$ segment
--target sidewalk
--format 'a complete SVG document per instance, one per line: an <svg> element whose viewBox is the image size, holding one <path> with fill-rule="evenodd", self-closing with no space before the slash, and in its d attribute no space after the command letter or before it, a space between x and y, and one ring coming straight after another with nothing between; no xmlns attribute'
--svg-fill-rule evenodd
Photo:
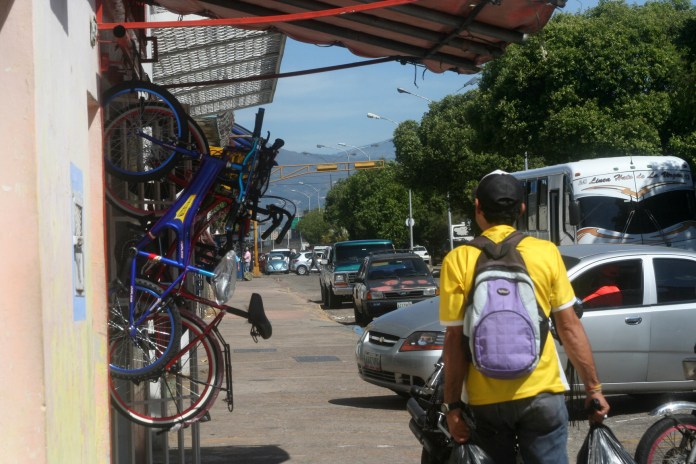
<svg viewBox="0 0 696 464"><path fill-rule="evenodd" d="M211 412L212 421L200 424L201 462L208 464L229 463L256 463L271 464L288 462L346 464L384 462L420 463L421 446L408 429L409 416L405 409L406 400L382 388L370 385L359 378L354 357L354 348L359 336L351 328L332 321L319 306L282 287L277 278L262 276L249 281L239 281L231 305L246 309L252 292L262 294L266 313L273 326L273 337L255 344L249 335L250 325L244 320L231 316L225 318L219 328L231 347L234 378L235 410L231 413L227 411L227 405L219 398Z"/></svg>

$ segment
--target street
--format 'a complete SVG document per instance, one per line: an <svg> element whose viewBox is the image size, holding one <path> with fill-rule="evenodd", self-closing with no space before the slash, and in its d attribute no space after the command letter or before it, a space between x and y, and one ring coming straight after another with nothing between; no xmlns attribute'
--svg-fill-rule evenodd
<svg viewBox="0 0 696 464"><path fill-rule="evenodd" d="M409 415L405 408L406 400L390 391L364 382L358 377L353 351L358 335L354 329L352 306L347 301L340 309L326 310L322 309L317 273L308 276L286 275L261 276L249 282L238 282L233 305L244 306L251 292L260 293L264 299L267 314L274 327L273 337L255 344L248 336L248 325L233 317L226 318L221 326L224 337L231 344L234 374L235 408L231 414L220 397L211 411L211 421L200 424L201 462L211 464L235 462L272 464L285 462L346 464L376 462L419 463L421 447L408 428ZM667 396L638 396L619 395L608 398L613 411L605 422L632 455L644 430L656 420L646 413L667 400ZM568 448L570 461L574 462L588 429L586 420L571 426ZM672 395L673 399L696 400L696 395Z"/></svg>

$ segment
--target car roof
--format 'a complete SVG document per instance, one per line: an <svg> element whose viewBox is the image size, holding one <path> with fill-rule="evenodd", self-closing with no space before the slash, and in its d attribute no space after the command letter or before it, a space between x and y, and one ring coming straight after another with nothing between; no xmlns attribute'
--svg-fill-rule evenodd
<svg viewBox="0 0 696 464"><path fill-rule="evenodd" d="M696 252L683 249L656 245L640 245L618 244L582 244L580 245L565 245L557 247L562 255L580 260L585 260L596 257L608 257L653 254L681 256L686 255L696 259Z"/></svg>
<svg viewBox="0 0 696 464"><path fill-rule="evenodd" d="M389 252L384 253L380 252L378 253L374 253L369 255L369 257L372 261L380 259L422 259L420 256L414 253L406 252L397 252L393 253Z"/></svg>
<svg viewBox="0 0 696 464"><path fill-rule="evenodd" d="M393 241L386 239L367 239L365 240L354 240L339 242L335 242L335 246L354 245L358 245L365 244L363 245L376 244L391 244Z"/></svg>

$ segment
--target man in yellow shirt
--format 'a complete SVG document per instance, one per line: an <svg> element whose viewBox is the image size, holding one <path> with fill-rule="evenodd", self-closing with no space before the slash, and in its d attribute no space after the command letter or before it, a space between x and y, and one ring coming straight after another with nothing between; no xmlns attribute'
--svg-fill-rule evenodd
<svg viewBox="0 0 696 464"><path fill-rule="evenodd" d="M474 271L480 250L472 246L461 246L450 252L443 261L440 279L440 321L447 328L443 354L445 365L445 409L449 430L457 444L467 442L471 432L461 416L462 400L470 405L477 424L477 443L499 464L515 463L516 442L525 463L567 464L568 416L563 394L568 388L552 338L547 336L537 367L529 374L509 380L493 379L478 371L471 362L463 329L463 320L469 293L473 287ZM517 246L533 282L537 303L548 317L553 312L556 329L567 353L587 390L586 407L595 399L599 401L599 409L591 413L590 422L601 422L610 409L602 393L589 342L582 326L573 309L575 296L558 249L550 242L526 236ZM525 210L522 187L518 180L503 171L494 171L483 178L476 189L475 202L475 218L484 235L498 244L516 229L511 226Z"/></svg>

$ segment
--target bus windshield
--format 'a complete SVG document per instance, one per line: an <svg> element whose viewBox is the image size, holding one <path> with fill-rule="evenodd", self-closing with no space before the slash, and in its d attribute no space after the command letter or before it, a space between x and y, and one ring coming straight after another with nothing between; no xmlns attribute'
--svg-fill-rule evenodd
<svg viewBox="0 0 696 464"><path fill-rule="evenodd" d="M640 202L631 201L610 197L586 197L579 199L581 218L579 227L594 227L631 234L647 234L656 232L682 222L696 219L696 207L693 194L690 190L674 190L650 197Z"/></svg>

